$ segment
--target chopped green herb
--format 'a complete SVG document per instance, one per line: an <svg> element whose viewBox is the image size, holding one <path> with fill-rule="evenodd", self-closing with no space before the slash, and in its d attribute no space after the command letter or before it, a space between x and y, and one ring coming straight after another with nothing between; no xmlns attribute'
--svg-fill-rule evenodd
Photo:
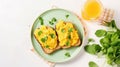
<svg viewBox="0 0 120 67"><path fill-rule="evenodd" d="M67 18L70 16L68 14L64 16Z"/></svg>
<svg viewBox="0 0 120 67"><path fill-rule="evenodd" d="M49 45L44 46L47 48L49 48Z"/></svg>
<svg viewBox="0 0 120 67"><path fill-rule="evenodd" d="M88 44L90 42L94 42L95 40L91 38L88 39Z"/></svg>
<svg viewBox="0 0 120 67"><path fill-rule="evenodd" d="M69 33L68 38L69 39L71 39L71 35Z"/></svg>
<svg viewBox="0 0 120 67"><path fill-rule="evenodd" d="M71 56L69 52L67 52L66 51L65 56L70 57Z"/></svg>
<svg viewBox="0 0 120 67"><path fill-rule="evenodd" d="M61 32L64 33L65 31L65 29L61 29Z"/></svg>
<svg viewBox="0 0 120 67"><path fill-rule="evenodd" d="M102 30L97 30L95 33L95 34L97 37L101 37L105 35L106 33L106 31L101 29Z"/></svg>
<svg viewBox="0 0 120 67"><path fill-rule="evenodd" d="M50 22L49 20L49 24L54 25L54 24L57 20L54 16Z"/></svg>
<svg viewBox="0 0 120 67"><path fill-rule="evenodd" d="M89 67L99 67L95 62L91 61L89 63Z"/></svg>
<svg viewBox="0 0 120 67"><path fill-rule="evenodd" d="M66 44L66 46L69 46L70 45L70 41L67 41Z"/></svg>
<svg viewBox="0 0 120 67"><path fill-rule="evenodd" d="M39 19L41 25L44 25L44 21L42 17L37 18Z"/></svg>
<svg viewBox="0 0 120 67"><path fill-rule="evenodd" d="M69 33L73 31L73 28L69 28L68 31Z"/></svg>
<svg viewBox="0 0 120 67"><path fill-rule="evenodd" d="M50 38L55 38L55 35L53 34L48 34L52 37Z"/></svg>
<svg viewBox="0 0 120 67"><path fill-rule="evenodd" d="M48 38L47 36L44 37L46 41Z"/></svg>
<svg viewBox="0 0 120 67"><path fill-rule="evenodd" d="M45 38L41 38L41 40L44 44L45 40L46 42Z"/></svg>
<svg viewBox="0 0 120 67"><path fill-rule="evenodd" d="M39 37L42 33L42 31L39 31L38 33Z"/></svg>
<svg viewBox="0 0 120 67"><path fill-rule="evenodd" d="M52 20L50 21L55 22L58 20L55 18L56 17L52 18Z"/></svg>
<svg viewBox="0 0 120 67"><path fill-rule="evenodd" d="M46 35L43 39L42 37L41 40L44 44L46 40L47 42L48 37Z"/></svg>
<svg viewBox="0 0 120 67"><path fill-rule="evenodd" d="M51 21L49 21L49 24L53 25L55 24Z"/></svg>

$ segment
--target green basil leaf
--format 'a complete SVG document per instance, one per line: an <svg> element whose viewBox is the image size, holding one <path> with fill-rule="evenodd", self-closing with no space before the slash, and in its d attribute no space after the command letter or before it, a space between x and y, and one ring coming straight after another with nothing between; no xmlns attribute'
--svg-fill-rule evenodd
<svg viewBox="0 0 120 67"><path fill-rule="evenodd" d="M99 67L95 62L91 61L89 63L89 67Z"/></svg>
<svg viewBox="0 0 120 67"><path fill-rule="evenodd" d="M114 33L113 35L112 33L111 40L112 41L114 41L118 39L119 37L120 36L116 33Z"/></svg>
<svg viewBox="0 0 120 67"><path fill-rule="evenodd" d="M102 30L97 30L95 33L96 36L99 37L105 36L106 32L107 31L100 29Z"/></svg>
<svg viewBox="0 0 120 67"><path fill-rule="evenodd" d="M88 39L88 44L90 42L94 42L95 40L91 38Z"/></svg>
<svg viewBox="0 0 120 67"><path fill-rule="evenodd" d="M101 47L97 44L93 44L91 45L87 45L84 47L85 51L91 54L96 54L101 51Z"/></svg>

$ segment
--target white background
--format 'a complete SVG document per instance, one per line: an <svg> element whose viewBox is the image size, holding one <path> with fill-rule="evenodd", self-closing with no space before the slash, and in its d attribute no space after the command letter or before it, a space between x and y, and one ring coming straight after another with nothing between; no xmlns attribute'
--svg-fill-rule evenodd
<svg viewBox="0 0 120 67"><path fill-rule="evenodd" d="M45 62L32 52L30 50L32 47L31 41L30 37L31 27L35 19L43 12L47 10L52 8L52 6L56 6L60 8L66 9L72 11L76 13L80 16L80 13L82 5L85 0L0 0L0 67L49 67L47 63ZM72 61L62 64L57 64L56 67L74 67L72 66L79 67L88 67L88 62L91 61L96 61L97 64L101 67L104 63L103 59L99 59L95 56L90 55L84 51L79 55L79 56ZM117 22L117 25L120 26L120 0L101 0L101 3L102 1L104 7L110 8L115 10L115 14L114 18ZM102 27L95 23L86 22L87 26L89 30L89 37L91 37L96 38L94 34L95 30Z"/></svg>

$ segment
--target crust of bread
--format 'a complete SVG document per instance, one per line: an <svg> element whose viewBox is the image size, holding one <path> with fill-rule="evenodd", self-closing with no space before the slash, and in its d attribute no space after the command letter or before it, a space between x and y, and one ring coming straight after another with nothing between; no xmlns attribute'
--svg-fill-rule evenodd
<svg viewBox="0 0 120 67"><path fill-rule="evenodd" d="M43 47L35 35L34 36L35 38L41 46L43 50L46 54L51 54L55 51L60 49L61 48L58 44L58 43L57 41L57 45L55 49L51 49ZM52 27L48 27L46 28L50 28ZM53 27L52 29L54 30ZM55 30L55 32L56 32L56 31Z"/></svg>

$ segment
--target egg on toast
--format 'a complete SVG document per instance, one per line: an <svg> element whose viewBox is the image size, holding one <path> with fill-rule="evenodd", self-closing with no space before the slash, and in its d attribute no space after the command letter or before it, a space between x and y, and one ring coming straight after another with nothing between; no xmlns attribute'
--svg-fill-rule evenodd
<svg viewBox="0 0 120 67"><path fill-rule="evenodd" d="M58 38L56 34L56 32L53 28L43 25L39 28L38 28L34 31L34 35L37 41L38 41L45 53L50 54L59 49L60 49L60 46L58 44Z"/></svg>
<svg viewBox="0 0 120 67"><path fill-rule="evenodd" d="M69 48L73 46L79 46L81 44L81 40L80 39L77 31L74 26L71 22L65 22L61 20L56 24L56 29L58 37L59 45L60 47L65 48Z"/></svg>

